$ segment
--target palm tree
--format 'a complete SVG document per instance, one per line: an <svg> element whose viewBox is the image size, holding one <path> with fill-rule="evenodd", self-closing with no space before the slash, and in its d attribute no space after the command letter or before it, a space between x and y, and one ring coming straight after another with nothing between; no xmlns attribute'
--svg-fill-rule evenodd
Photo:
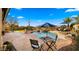
<svg viewBox="0 0 79 59"><path fill-rule="evenodd" d="M66 18L62 24L67 24L69 30L70 28L70 24L72 21L72 19L68 17L69 18Z"/></svg>
<svg viewBox="0 0 79 59"><path fill-rule="evenodd" d="M69 27L72 20L73 19L67 18L63 21L69 26L67 27Z"/></svg>

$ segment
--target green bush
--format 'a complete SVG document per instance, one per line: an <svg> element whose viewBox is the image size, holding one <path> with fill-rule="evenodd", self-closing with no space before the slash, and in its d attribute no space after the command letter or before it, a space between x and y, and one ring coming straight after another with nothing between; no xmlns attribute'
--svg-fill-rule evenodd
<svg viewBox="0 0 79 59"><path fill-rule="evenodd" d="M5 44L3 45L6 45L6 47L5 51L16 51L16 50L12 43L11 43L7 41L3 43Z"/></svg>
<svg viewBox="0 0 79 59"><path fill-rule="evenodd" d="M76 50L79 51L79 34L76 38Z"/></svg>

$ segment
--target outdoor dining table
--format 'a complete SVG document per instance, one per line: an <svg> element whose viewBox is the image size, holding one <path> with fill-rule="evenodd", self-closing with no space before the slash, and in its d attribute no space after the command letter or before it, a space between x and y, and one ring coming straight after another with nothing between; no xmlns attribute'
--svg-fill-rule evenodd
<svg viewBox="0 0 79 59"><path fill-rule="evenodd" d="M56 48L55 44L57 40L57 36L56 34L55 39L50 38L49 36L45 37L42 37L43 40L46 45L48 46L47 51L50 49L53 51L55 49L51 48L54 47L56 50ZM50 41L50 45L49 43Z"/></svg>

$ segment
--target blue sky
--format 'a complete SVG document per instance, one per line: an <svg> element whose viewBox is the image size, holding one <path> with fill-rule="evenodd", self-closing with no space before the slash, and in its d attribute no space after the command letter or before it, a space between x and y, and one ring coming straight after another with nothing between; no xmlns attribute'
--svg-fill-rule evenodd
<svg viewBox="0 0 79 59"><path fill-rule="evenodd" d="M55 25L59 25L57 26L61 25L61 22L63 22L65 18L70 17L77 17L75 16L79 15L79 8L11 8L8 14L7 19L8 21L10 17L12 17L16 20L18 21L20 27L21 26L27 26L28 24L29 19L30 21L30 25L33 26L38 26L43 24L47 22Z"/></svg>

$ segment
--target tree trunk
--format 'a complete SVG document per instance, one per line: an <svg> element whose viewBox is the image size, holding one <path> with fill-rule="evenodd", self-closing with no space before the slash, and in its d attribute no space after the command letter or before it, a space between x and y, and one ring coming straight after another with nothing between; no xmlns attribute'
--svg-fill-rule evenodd
<svg viewBox="0 0 79 59"><path fill-rule="evenodd" d="M70 29L70 25L68 23L68 31Z"/></svg>

